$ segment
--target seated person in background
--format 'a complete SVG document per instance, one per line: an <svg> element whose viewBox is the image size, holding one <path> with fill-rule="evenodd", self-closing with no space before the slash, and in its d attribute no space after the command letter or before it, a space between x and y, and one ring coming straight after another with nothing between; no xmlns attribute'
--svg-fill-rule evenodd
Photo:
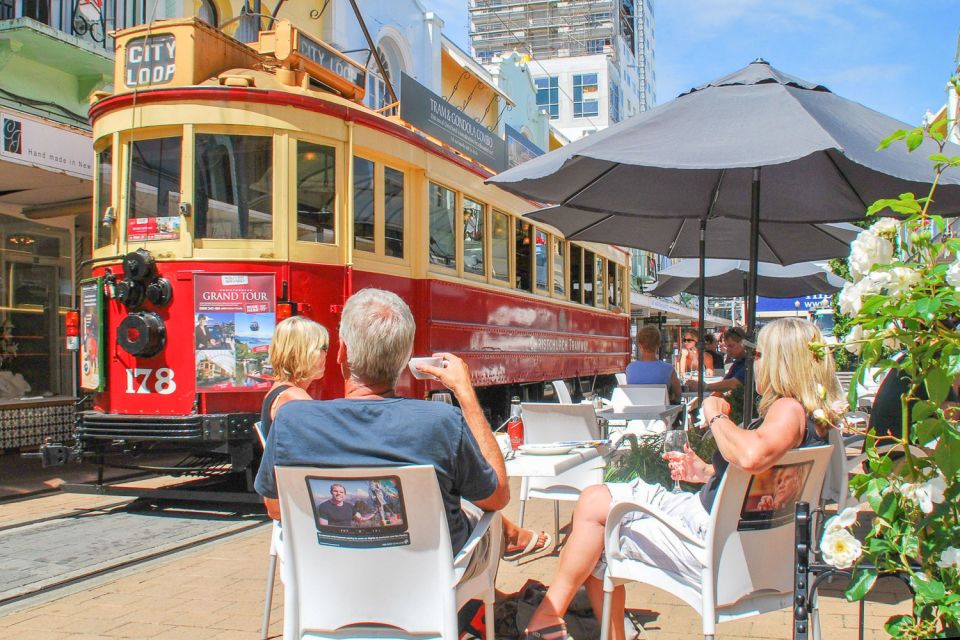
<svg viewBox="0 0 960 640"><path fill-rule="evenodd" d="M783 318L764 327L759 334L756 388L761 395L760 416L747 430L736 426L727 416L730 406L722 397L707 397L703 409L718 447L709 465L688 446L684 454L669 461L672 478L704 485L698 493L672 493L669 489L641 481L590 486L581 494L574 511L572 531L562 550L557 574L529 623L523 640L567 638L562 618L581 584L585 584L597 617L601 617L604 537L607 516L614 501L627 500L648 504L666 513L693 536L703 539L709 526L710 512L719 486L729 464L755 475L772 468L789 449L825 444L829 424L814 422L812 414L821 409L831 425L840 419L832 406L841 397L831 358L818 359L807 346L824 338L812 322L796 318ZM635 514L628 527L621 528L621 550L626 556L673 572L692 585L700 585L702 565L699 558L678 542L676 534L659 520ZM623 585L613 591L611 621L623 621L625 598ZM613 640L623 640L624 625L614 622L610 631ZM822 398L817 389L826 389Z"/></svg>
<svg viewBox="0 0 960 640"><path fill-rule="evenodd" d="M312 400L307 388L324 375L329 339L328 331L321 325L303 316L293 316L283 320L276 325L269 350L269 358L274 374L274 382L263 401L261 416L261 434L266 440L279 407L292 400Z"/></svg>
<svg viewBox="0 0 960 640"><path fill-rule="evenodd" d="M721 375L724 371L724 357L718 350L717 339L713 333L708 332L704 334L703 340L704 342L704 365L705 375Z"/></svg>
<svg viewBox="0 0 960 640"><path fill-rule="evenodd" d="M680 377L698 372L699 362L699 353L697 349L697 336L691 332L685 331L681 343L681 348L679 360L679 373Z"/></svg>
<svg viewBox="0 0 960 640"><path fill-rule="evenodd" d="M717 392L724 393L742 386L745 378L746 357L747 353L743 342L747 333L739 327L733 327L724 331L723 340L727 354L733 359L733 364L721 381L706 384L704 387L707 392ZM693 391L697 389L698 380L688 380L685 386Z"/></svg>
<svg viewBox="0 0 960 640"><path fill-rule="evenodd" d="M421 370L434 376L455 394L461 406L396 397L394 387L411 354L416 326L409 308L396 294L376 289L364 289L351 296L342 310L337 357L345 382L345 398L326 401L291 402L278 409L254 486L263 497L271 518L280 519L274 470L275 465L344 467L430 464L435 467L443 500L454 554L462 548L480 515L479 510L501 510L509 501L509 489L503 456L479 404L466 363L450 353L433 354L446 360L444 368L421 365ZM549 537L521 529L504 519L504 536L508 555L512 546L524 553L542 550L549 544ZM462 505L461 499L474 503Z"/></svg>
<svg viewBox="0 0 960 640"><path fill-rule="evenodd" d="M661 342L661 334L655 326L646 325L637 332L637 343L639 355L638 359L627 366L626 373L627 384L662 384L667 385L670 403L678 403L681 396L681 386L676 372L670 364L658 358L658 352Z"/></svg>

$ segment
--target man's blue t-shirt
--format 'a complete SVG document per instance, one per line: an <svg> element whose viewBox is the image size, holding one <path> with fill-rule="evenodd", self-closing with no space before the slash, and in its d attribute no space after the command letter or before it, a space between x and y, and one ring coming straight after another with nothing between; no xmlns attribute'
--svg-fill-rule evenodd
<svg viewBox="0 0 960 640"><path fill-rule="evenodd" d="M745 384L745 376L746 358L740 358L733 362L728 372L723 376L723 380L734 379L738 380L741 384Z"/></svg>
<svg viewBox="0 0 960 640"><path fill-rule="evenodd" d="M467 540L471 526L460 506L460 498L475 502L490 497L497 488L496 473L483 456L459 409L447 404L401 398L364 400L294 401L285 404L279 409L267 439L263 457L255 482L257 493L269 498L277 498L274 466L362 467L374 466L431 465L435 468L445 507L453 550L458 552Z"/></svg>
<svg viewBox="0 0 960 640"><path fill-rule="evenodd" d="M672 365L661 360L653 361L636 361L629 363L625 371L628 384L664 384L669 385L671 382L673 369Z"/></svg>

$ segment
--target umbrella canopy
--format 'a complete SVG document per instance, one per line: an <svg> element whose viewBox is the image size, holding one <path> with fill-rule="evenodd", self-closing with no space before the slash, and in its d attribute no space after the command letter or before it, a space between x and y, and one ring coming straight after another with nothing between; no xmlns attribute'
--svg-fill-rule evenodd
<svg viewBox="0 0 960 640"><path fill-rule="evenodd" d="M673 258L690 258L699 256L699 221L691 218L652 220L582 211L571 207L555 206L527 213L525 217L552 225L568 239L612 244L643 249ZM847 223L765 223L759 227L759 261L784 265L815 260L824 260L849 254L850 244L862 229ZM746 258L750 234L750 221L740 218L712 218L707 221L706 258L737 259ZM741 289L737 296L744 295Z"/></svg>
<svg viewBox="0 0 960 640"><path fill-rule="evenodd" d="M783 266L761 262L758 266L757 294L766 297L796 297L814 294L824 294L838 292L847 281L811 262ZM706 295L717 297L741 297L745 295L745 283L749 270L749 263L741 260L714 260L706 260L704 287ZM648 293L661 296L672 296L682 292L699 294L699 262L695 260L683 260L659 272L657 287Z"/></svg>
<svg viewBox="0 0 960 640"><path fill-rule="evenodd" d="M740 71L694 89L676 99L492 177L488 181L518 195L541 202L560 204L598 213L666 218L716 216L750 218L753 167L762 167L762 188L759 199L760 221L829 222L859 220L873 201L907 192L926 194L933 176L928 156L939 151L929 139L911 154L900 144L877 152L878 143L894 131L910 126L829 92L825 87L788 76L760 59ZM932 211L943 215L960 214L960 177L943 175ZM948 145L945 155L960 155L958 145Z"/></svg>

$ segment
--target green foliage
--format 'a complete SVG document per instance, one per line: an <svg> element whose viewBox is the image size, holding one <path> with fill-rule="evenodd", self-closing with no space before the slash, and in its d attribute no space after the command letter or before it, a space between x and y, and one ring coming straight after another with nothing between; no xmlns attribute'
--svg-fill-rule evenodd
<svg viewBox="0 0 960 640"><path fill-rule="evenodd" d="M960 567L954 552L960 545L960 424L951 409L943 404L960 371L960 335L954 326L960 315L960 297L957 293L960 243L941 236L946 221L928 212L942 172L960 167L960 158L937 153L930 155L935 185L922 198L910 193L874 202L867 215L896 213L900 228L894 229L888 221L871 227L872 242L891 242L893 252L869 254L863 243L847 264L838 264L835 272L852 276L847 294L856 293L862 306L852 318L836 313L836 333L841 342L852 330L863 337L850 343L860 349L859 358L843 361L856 367L855 380L861 380L869 366L886 370L896 365L909 379L909 388L902 400L904 418L902 437L867 435L866 450L868 461L864 472L851 478L851 490L875 512L872 525L863 542L863 559L876 569L857 568L845 596L852 600L863 598L881 573L905 572L916 595L912 613L892 617L884 627L895 638L942 637L960 632ZM881 149L900 141L913 152L928 138L943 149L947 124L939 121L916 129L897 131L880 143ZM889 354L902 350L904 357L896 364ZM851 400L856 401L856 383L851 383ZM850 273L849 265L859 266L860 273ZM890 446L899 449L896 460L891 454ZM863 274L864 263L873 267Z"/></svg>
<svg viewBox="0 0 960 640"><path fill-rule="evenodd" d="M673 486L666 460L662 458L664 442L664 434L655 434L638 438L637 446L632 447L630 451L620 458L619 463L608 468L604 478L605 482L626 482L640 478L650 483ZM702 459L709 462L716 448L716 443L712 436L699 433L692 429L688 434L690 446ZM688 485L688 489L695 489L698 485Z"/></svg>

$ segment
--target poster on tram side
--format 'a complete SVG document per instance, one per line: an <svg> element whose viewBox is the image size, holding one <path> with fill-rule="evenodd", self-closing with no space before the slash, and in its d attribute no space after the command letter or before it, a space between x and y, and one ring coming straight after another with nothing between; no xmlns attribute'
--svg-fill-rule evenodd
<svg viewBox="0 0 960 640"><path fill-rule="evenodd" d="M275 279L273 274L195 274L194 279L194 301L196 385L198 391L260 391L268 389L272 383L272 369L269 363L268 352L275 324Z"/></svg>
<svg viewBox="0 0 960 640"><path fill-rule="evenodd" d="M80 325L79 329L80 347L80 388L91 391L103 391L105 379L103 375L104 367L104 353L100 347L103 343L103 278L86 279L80 283Z"/></svg>

